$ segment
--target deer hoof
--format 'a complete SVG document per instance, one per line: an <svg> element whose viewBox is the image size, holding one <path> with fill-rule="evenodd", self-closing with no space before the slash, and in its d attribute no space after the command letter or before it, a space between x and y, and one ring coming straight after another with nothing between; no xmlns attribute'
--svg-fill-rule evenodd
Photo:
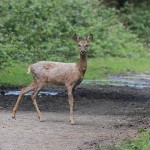
<svg viewBox="0 0 150 150"><path fill-rule="evenodd" d="M44 122L45 120L44 119L40 119L40 122Z"/></svg>
<svg viewBox="0 0 150 150"><path fill-rule="evenodd" d="M15 115L16 111L13 111L12 114L12 118L15 119L16 118Z"/></svg>
<svg viewBox="0 0 150 150"><path fill-rule="evenodd" d="M74 125L75 124L74 119L70 119L71 126L72 125Z"/></svg>
<svg viewBox="0 0 150 150"><path fill-rule="evenodd" d="M38 118L40 122L44 122L44 119L42 117L38 116Z"/></svg>
<svg viewBox="0 0 150 150"><path fill-rule="evenodd" d="M16 119L16 117L14 116L11 117L14 119Z"/></svg>

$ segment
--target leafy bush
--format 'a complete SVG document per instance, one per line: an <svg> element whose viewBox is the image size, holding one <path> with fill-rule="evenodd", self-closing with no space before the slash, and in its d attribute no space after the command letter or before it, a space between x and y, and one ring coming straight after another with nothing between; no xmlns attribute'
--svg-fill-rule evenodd
<svg viewBox="0 0 150 150"><path fill-rule="evenodd" d="M150 16L149 9L150 11L150 1L143 1L140 3L126 3L125 7L121 9L122 14L121 12L122 19L126 27L133 31L132 32L136 33L139 38L144 42L147 47L150 47Z"/></svg>
<svg viewBox="0 0 150 150"><path fill-rule="evenodd" d="M144 48L142 44L139 41L139 40L135 34L130 33L128 29L127 30L119 20L117 15L116 14L117 11L116 10L111 8L107 9L103 8L104 9L98 9L99 20L100 22L96 24L97 20L95 23L96 37L96 45L95 49L97 49L98 48L100 56L108 56L131 57L137 57L144 56L145 54Z"/></svg>
<svg viewBox="0 0 150 150"><path fill-rule="evenodd" d="M57 61L58 60L64 61L65 60L71 61L76 60L78 56L75 49L77 49L72 39L73 34L76 33L85 37L91 32L94 36L94 40L91 45L90 49L88 53L89 57L117 56L122 57L140 57L145 55L145 49L138 39L137 36L125 28L116 15L117 11L113 8L106 8L100 5L98 0L89 1L85 0L81 1L82 0L67 0L69 1L64 0L58 1L60 0L26 0L22 1L14 0L3 0L0 4L0 44L0 51L3 55L2 57L2 61L0 61L0 66L7 62L11 60L26 61L53 60Z"/></svg>

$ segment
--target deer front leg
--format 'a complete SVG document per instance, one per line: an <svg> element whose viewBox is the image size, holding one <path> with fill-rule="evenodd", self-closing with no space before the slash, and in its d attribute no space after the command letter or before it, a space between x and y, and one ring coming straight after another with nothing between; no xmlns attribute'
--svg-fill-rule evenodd
<svg viewBox="0 0 150 150"><path fill-rule="evenodd" d="M73 113L74 105L74 100L72 91L73 87L69 86L67 88L68 93L68 97L70 108L70 121L71 125L74 125L74 111Z"/></svg>

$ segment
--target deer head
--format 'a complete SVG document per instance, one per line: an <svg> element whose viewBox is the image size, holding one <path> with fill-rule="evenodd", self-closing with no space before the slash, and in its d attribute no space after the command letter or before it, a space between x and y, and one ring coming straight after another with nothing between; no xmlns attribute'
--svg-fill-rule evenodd
<svg viewBox="0 0 150 150"><path fill-rule="evenodd" d="M80 52L81 55L85 55L86 53L89 42L93 39L93 35L92 34L88 35L88 36L85 40L81 40L79 36L76 34L75 33L73 38L74 40L78 45L78 48Z"/></svg>

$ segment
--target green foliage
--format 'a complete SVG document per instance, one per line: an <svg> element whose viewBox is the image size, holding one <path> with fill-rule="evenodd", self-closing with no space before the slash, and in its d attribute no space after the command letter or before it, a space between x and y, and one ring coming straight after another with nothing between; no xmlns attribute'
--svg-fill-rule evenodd
<svg viewBox="0 0 150 150"><path fill-rule="evenodd" d="M46 60L65 61L63 60L72 61L77 60L78 56L76 53L76 47L74 42L72 39L73 34L76 33L85 37L91 32L94 36L94 40L91 45L90 49L88 53L89 57L117 56L122 57L140 57L145 55L145 49L138 39L136 35L132 33L127 29L125 28L118 18L117 14L117 10L113 8L107 8L100 5L98 0L89 1L85 0L81 1L82 0L67 0L69 1L64 0L58 1L60 0L25 0L21 1L17 0L2 0L0 4L0 54L2 54L0 62L0 66L2 67L6 64L9 64L11 60L25 61L29 62L33 62L41 60Z"/></svg>
<svg viewBox="0 0 150 150"><path fill-rule="evenodd" d="M146 131L144 131L140 133L140 137L138 139L134 140L129 139L125 140L124 144L120 147L120 150L123 150L121 149L126 150L149 150L150 148L150 132Z"/></svg>
<svg viewBox="0 0 150 150"><path fill-rule="evenodd" d="M148 131L143 131L140 133L140 137L139 138L134 140L130 139L123 140L125 141L120 145L112 145L114 144L100 146L99 149L100 150L149 150L150 148L150 132Z"/></svg>
<svg viewBox="0 0 150 150"><path fill-rule="evenodd" d="M122 8L121 12L122 12L120 16L124 23L126 27L127 27L131 30L136 34L137 34L141 41L143 41L147 47L150 47L150 16L149 9L150 11L150 1L143 1L140 3L126 3L125 7Z"/></svg>

